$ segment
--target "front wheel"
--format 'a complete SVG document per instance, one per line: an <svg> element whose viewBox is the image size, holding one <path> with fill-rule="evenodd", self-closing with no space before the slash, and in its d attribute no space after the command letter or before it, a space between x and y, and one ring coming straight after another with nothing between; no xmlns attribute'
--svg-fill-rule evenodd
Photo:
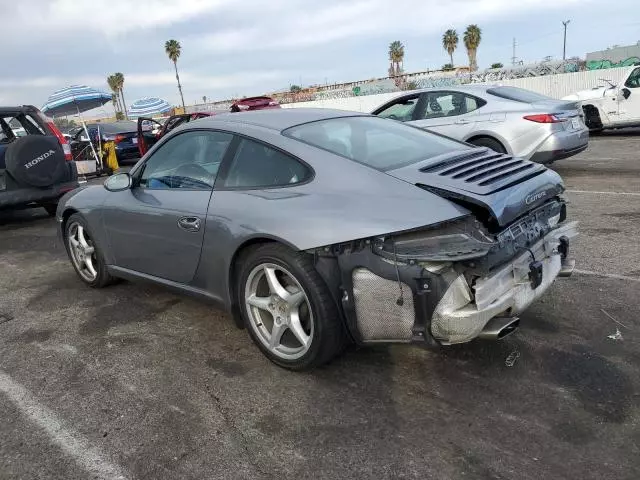
<svg viewBox="0 0 640 480"><path fill-rule="evenodd" d="M100 288L111 284L114 280L107 271L102 253L96 244L89 229L88 225L84 219L80 214L74 214L70 216L65 225L64 236L65 246L74 268L79 276L89 287Z"/></svg>
<svg viewBox="0 0 640 480"><path fill-rule="evenodd" d="M309 256L278 244L267 244L250 250L240 261L236 289L242 317L252 340L271 361L282 367L294 370L310 369L328 362L340 353L346 344L347 338L337 307L326 286L314 267Z"/></svg>

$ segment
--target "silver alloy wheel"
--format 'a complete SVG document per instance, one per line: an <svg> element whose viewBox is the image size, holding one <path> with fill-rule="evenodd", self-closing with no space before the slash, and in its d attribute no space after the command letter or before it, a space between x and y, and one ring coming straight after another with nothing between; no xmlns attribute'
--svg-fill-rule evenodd
<svg viewBox="0 0 640 480"><path fill-rule="evenodd" d="M251 271L247 279L244 292L245 306L251 327L263 345L273 354L284 360L294 360L303 356L310 348L314 333L314 322L312 310L308 298L301 285L289 271L279 265L268 263L264 263L257 266Z"/></svg>
<svg viewBox="0 0 640 480"><path fill-rule="evenodd" d="M81 224L77 222L73 222L67 229L67 241L73 262L78 272L85 281L92 282L97 278L97 259L95 249L91 238Z"/></svg>

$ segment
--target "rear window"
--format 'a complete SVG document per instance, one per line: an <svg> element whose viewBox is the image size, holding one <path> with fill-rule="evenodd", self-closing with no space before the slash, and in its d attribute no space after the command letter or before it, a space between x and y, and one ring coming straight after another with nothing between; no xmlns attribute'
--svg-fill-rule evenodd
<svg viewBox="0 0 640 480"><path fill-rule="evenodd" d="M14 138L37 134L46 134L33 117L29 114L20 112L13 116L6 116L0 117L0 142L6 143L13 140Z"/></svg>
<svg viewBox="0 0 640 480"><path fill-rule="evenodd" d="M343 117L313 122L289 128L283 134L382 171L392 170L453 151L472 148L466 144L391 120L375 117L364 117Z"/></svg>
<svg viewBox="0 0 640 480"><path fill-rule="evenodd" d="M113 134L133 132L137 132L137 123L130 121L117 121L119 122L107 123L103 123L88 125L88 128L100 128L101 133L106 134Z"/></svg>
<svg viewBox="0 0 640 480"><path fill-rule="evenodd" d="M515 87L502 86L504 87L495 87L487 89L487 93L498 97L523 103L534 103L536 102L553 100L552 98L535 92Z"/></svg>

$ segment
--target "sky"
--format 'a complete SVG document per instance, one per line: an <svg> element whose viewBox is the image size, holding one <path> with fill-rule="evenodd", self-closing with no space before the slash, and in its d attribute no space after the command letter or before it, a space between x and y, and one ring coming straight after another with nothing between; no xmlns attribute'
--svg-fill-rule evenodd
<svg viewBox="0 0 640 480"><path fill-rule="evenodd" d="M525 63L538 61L547 56L562 58L563 20L570 20L567 33L567 56L579 56L617 44L630 45L640 41L640 13L635 0L618 0L608 5L601 0L355 0L268 0L0 0L0 17L2 21L2 54L0 58L0 105L25 104L42 105L53 91L74 84L84 84L107 91L106 76L119 71L125 75L124 93L127 103L146 96L160 97L177 106L180 102L173 66L163 49L166 39L177 39L183 48L178 64L186 104L202 103L202 96L215 100L263 94L297 85L333 83L387 76L389 42L399 39L405 46L404 70L409 72L440 68L449 59L442 47L441 34L448 28L456 29L460 37L468 24L475 23L483 30L477 57L481 69L495 62L511 63L513 37L517 43L516 56ZM462 40L453 58L457 65L465 65L467 60ZM105 115L114 114L110 103L100 109Z"/></svg>

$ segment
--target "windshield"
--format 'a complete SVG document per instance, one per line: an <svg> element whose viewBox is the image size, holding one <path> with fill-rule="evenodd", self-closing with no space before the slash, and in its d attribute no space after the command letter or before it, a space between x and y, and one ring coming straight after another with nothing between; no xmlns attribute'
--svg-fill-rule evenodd
<svg viewBox="0 0 640 480"><path fill-rule="evenodd" d="M527 90L515 87L504 86L500 87L495 87L487 89L487 93L498 97L523 103L533 103L552 100L554 100L550 97Z"/></svg>
<svg viewBox="0 0 640 480"><path fill-rule="evenodd" d="M363 116L355 117L342 117L309 123L289 128L283 134L383 171L392 170L452 151L472 148L460 142L391 120L375 117Z"/></svg>

